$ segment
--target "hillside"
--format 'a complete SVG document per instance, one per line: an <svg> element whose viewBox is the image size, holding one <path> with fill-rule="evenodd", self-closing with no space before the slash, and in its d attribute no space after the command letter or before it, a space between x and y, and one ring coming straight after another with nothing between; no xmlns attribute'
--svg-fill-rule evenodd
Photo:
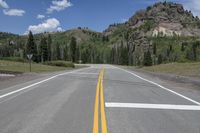
<svg viewBox="0 0 200 133"><path fill-rule="evenodd" d="M39 34L34 35L35 37L35 41L40 40L41 36L45 36L49 34L51 35L54 42L64 42L64 41L68 43L73 35L73 37L76 37L78 43L81 43L89 41L95 39L93 40L97 40L102 37L102 33L96 32L89 29L83 28L83 29L79 27L80 28L68 30L63 32L47 32ZM13 41L14 43L20 40L20 41L24 41L24 44L26 41L28 36L23 35L23 36L18 35L10 33L0 32L0 43L1 45L10 43L9 42L9 41Z"/></svg>
<svg viewBox="0 0 200 133"><path fill-rule="evenodd" d="M73 29L62 32L47 32L39 34L35 34L34 37L34 41L37 45L38 53L40 52L40 47L41 39L45 37L47 38L49 34L51 36L52 44L52 49L51 47L52 55L54 60L58 59L60 60L61 59L70 60L70 46L71 38L74 37L76 38L78 52L77 51L77 56L79 56L80 51L82 55L81 55L84 59L81 60L84 62L92 62L94 63L103 62L103 59L99 59L104 57L100 54L100 53L104 54L106 47L104 44L104 37L102 33L90 30L91 29L78 27L77 29ZM0 57L8 57L12 56L16 57L16 56L21 58L26 57L25 54L26 47L25 45L27 44L28 36L26 35L21 36L12 34L4 33L2 33L2 38L0 38ZM96 53L95 55L93 54Z"/></svg>
<svg viewBox="0 0 200 133"><path fill-rule="evenodd" d="M41 37L41 35L45 35L44 36L49 34L51 35L54 42L63 42L65 41L67 43L70 41L71 37L75 37L77 40L77 42L81 44L81 43L89 41L95 38L96 39L101 37L101 33L93 31L92 30L83 28L83 29L79 27L80 28L68 30L63 32L54 32L50 33L38 34L35 35L35 39L36 37L37 39Z"/></svg>
<svg viewBox="0 0 200 133"><path fill-rule="evenodd" d="M143 65L144 55L147 51L151 51L153 63L154 64L159 61L158 57L162 58L161 62L181 61L194 60L200 60L199 55L200 51L199 50L200 45L199 40L200 34L200 22L199 18L194 16L191 12L184 9L182 5L170 2L160 2L148 7L144 10L140 10L134 15L125 23L115 24L110 25L103 33L105 35L109 37L110 42L108 42L108 45L112 45L114 54L113 61L118 64L121 63L116 56L120 56L119 50L122 46L127 48L128 56L125 62L130 65Z"/></svg>
<svg viewBox="0 0 200 133"><path fill-rule="evenodd" d="M89 29L80 27L62 32L43 33L34 35L34 39L38 50L40 49L41 38L51 36L52 40L52 53L54 57L53 59L61 59L70 60L70 44L72 36L76 38L77 46L77 58L81 59L85 63L106 63L128 65L144 65L145 59L151 59L149 65L173 62L177 62L200 61L200 22L199 18L194 16L190 11L185 10L182 5L170 2L160 2L155 4L137 12L125 23L113 24L108 27L103 33L96 32ZM28 36L21 36L8 33L0 33L0 53L1 57L13 56L24 57L25 53L25 45L27 42ZM147 55L150 57L145 57L147 52L151 52Z"/></svg>
<svg viewBox="0 0 200 133"><path fill-rule="evenodd" d="M15 34L3 32L0 32L0 45L5 43L9 43L9 41L18 39L20 36Z"/></svg>
<svg viewBox="0 0 200 133"><path fill-rule="evenodd" d="M200 36L199 31L200 33L200 22L199 18L194 16L191 12L192 11L185 10L183 6L180 4L173 3L171 2L165 2L163 3L159 2L161 3L156 3L155 5L147 7L147 9L138 11L137 13L130 18L127 22L120 24L118 24L110 25L108 29L106 29L104 33L108 35L111 34L121 27L133 29L137 29L138 28L143 30L149 36L158 36L158 34L162 32L163 35L170 36L176 35L183 36Z"/></svg>

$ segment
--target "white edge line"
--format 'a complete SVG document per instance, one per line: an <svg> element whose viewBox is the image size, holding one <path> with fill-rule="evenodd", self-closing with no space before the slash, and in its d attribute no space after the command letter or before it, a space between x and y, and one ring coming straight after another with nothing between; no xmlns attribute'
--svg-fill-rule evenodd
<svg viewBox="0 0 200 133"><path fill-rule="evenodd" d="M0 72L0 77L15 77L15 75L13 74L1 74Z"/></svg>
<svg viewBox="0 0 200 133"><path fill-rule="evenodd" d="M167 88L159 84L154 82L141 77L138 75L134 73L124 69L114 66L112 67L114 67L121 70L133 75L134 76L145 81L155 85L165 90L170 92L183 98L194 103L198 105L200 105L200 103L192 99L181 94Z"/></svg>
<svg viewBox="0 0 200 133"><path fill-rule="evenodd" d="M129 108L144 109L156 109L171 110L189 110L200 111L200 106L196 105L195 106L193 105L180 105L164 104L149 104L133 103L105 103L105 106L108 108Z"/></svg>
<svg viewBox="0 0 200 133"><path fill-rule="evenodd" d="M59 76L65 75L76 72L86 69L89 69L87 68L83 68L81 69L80 69L68 72L56 75L51 77L38 82L34 83L30 85L17 90L13 91L10 92L2 95L0 95L0 99L2 99L3 98L11 95L19 92L25 90L29 88L37 85L45 82L55 78Z"/></svg>

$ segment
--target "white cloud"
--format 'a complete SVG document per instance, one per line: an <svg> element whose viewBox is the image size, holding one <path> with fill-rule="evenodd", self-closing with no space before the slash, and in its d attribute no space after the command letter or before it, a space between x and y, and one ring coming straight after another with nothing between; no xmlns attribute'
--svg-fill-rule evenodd
<svg viewBox="0 0 200 133"><path fill-rule="evenodd" d="M5 8L9 8L8 4L3 0L0 0L0 7Z"/></svg>
<svg viewBox="0 0 200 133"><path fill-rule="evenodd" d="M66 0L53 0L52 3L52 5L47 9L47 13L52 13L54 11L60 11L66 9L68 7L72 6L72 3L70 1Z"/></svg>
<svg viewBox="0 0 200 133"><path fill-rule="evenodd" d="M59 28L58 26L57 31L61 31L60 32L64 30L60 27Z"/></svg>
<svg viewBox="0 0 200 133"><path fill-rule="evenodd" d="M26 34L30 31L32 31L34 34L46 32L56 31L61 28L60 26L60 22L55 18L52 18L48 19L42 23L37 25L31 25L29 26L27 31L24 33Z"/></svg>
<svg viewBox="0 0 200 133"><path fill-rule="evenodd" d="M9 9L9 7L7 3L5 2L7 1L1 0L0 1L0 7L4 8L3 11L4 14L10 16L23 16L26 12L24 10L20 9Z"/></svg>
<svg viewBox="0 0 200 133"><path fill-rule="evenodd" d="M5 15L12 16L23 16L25 13L25 11L20 9L4 9L3 12Z"/></svg>
<svg viewBox="0 0 200 133"><path fill-rule="evenodd" d="M37 19L41 19L45 18L45 16L40 14L38 14L37 17Z"/></svg>

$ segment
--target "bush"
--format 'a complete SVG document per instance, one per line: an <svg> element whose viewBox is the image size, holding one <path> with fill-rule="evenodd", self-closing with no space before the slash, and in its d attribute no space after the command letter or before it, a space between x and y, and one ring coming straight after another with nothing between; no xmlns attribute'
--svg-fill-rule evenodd
<svg viewBox="0 0 200 133"><path fill-rule="evenodd" d="M43 64L52 66L65 67L69 67L74 68L75 66L72 62L60 61L48 61L50 62L46 62Z"/></svg>
<svg viewBox="0 0 200 133"><path fill-rule="evenodd" d="M16 62L23 62L26 61L22 58L18 57L0 57L0 60L15 61Z"/></svg>
<svg viewBox="0 0 200 133"><path fill-rule="evenodd" d="M155 26L155 22L152 20L147 20L144 24L139 27L140 30L145 30L143 31L147 32L154 28Z"/></svg>
<svg viewBox="0 0 200 133"><path fill-rule="evenodd" d="M152 8L153 7L149 6L145 9L148 11L150 11Z"/></svg>

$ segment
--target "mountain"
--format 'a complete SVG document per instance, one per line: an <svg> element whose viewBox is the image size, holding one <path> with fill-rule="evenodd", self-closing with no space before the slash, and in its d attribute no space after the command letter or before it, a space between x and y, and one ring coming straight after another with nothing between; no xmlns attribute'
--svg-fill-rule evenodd
<svg viewBox="0 0 200 133"><path fill-rule="evenodd" d="M183 6L180 4L178 4L170 2L159 2L152 6L147 7L147 9L139 11L126 22L121 24L118 24L110 25L108 29L106 29L104 33L107 35L109 35L116 31L117 29L121 27L133 29L138 29L143 31L148 36L156 36L160 33L166 36L171 36L175 35L182 36L200 36L199 31L200 33L200 22L199 18L194 16L191 12L192 11L185 10Z"/></svg>
<svg viewBox="0 0 200 133"><path fill-rule="evenodd" d="M175 36L173 35L189 37L190 36L200 36L200 21L198 17L193 16L193 14L189 11L185 10L183 6L180 4L178 4L170 2L161 2L157 3L152 6L147 7L145 10L141 10L137 12L131 17L130 17L128 21L124 23L120 23L112 24L102 33L93 31L87 28L83 28L79 27L77 29L73 29L62 32L54 32L50 33L52 35L55 41L59 41L64 39L61 38L65 38L66 40L70 40L71 37L74 36L76 37L79 43L85 42L92 39L95 40L94 38L101 38L104 36L109 36L112 38L120 38L120 36L124 36L122 34L128 30L138 32L137 34L140 36L145 36L149 37L161 35L166 36ZM0 41L7 39L14 39L20 36L18 35L17 35L9 33L0 33ZM36 39L44 33L35 35ZM49 33L45 33L45 34L49 34Z"/></svg>
<svg viewBox="0 0 200 133"><path fill-rule="evenodd" d="M192 14L191 11L185 10L183 6L180 4L169 2L158 2L153 5L148 7L144 10L137 11L126 23L118 23L112 24L102 33L93 31L87 28L78 27L77 29L73 29L61 32L48 32L34 35L35 41L39 50L40 41L43 36L48 36L50 33L52 40L52 45L53 53L56 59L57 53L59 50L63 54L61 60L64 56L64 52L69 46L72 37L75 37L79 48L79 53L84 63L106 63L128 65L145 65L144 60L146 53L150 53L154 64L173 62L180 61L178 62L193 61L200 61L200 19ZM24 55L25 51L24 49L27 40L27 36L21 36L9 33L0 33L0 53L3 53L3 56L7 56ZM17 44L12 47L8 47L7 44ZM70 55L69 49L67 55ZM4 52L7 51L12 48L9 52ZM23 52L23 54L18 52L19 51Z"/></svg>
<svg viewBox="0 0 200 133"><path fill-rule="evenodd" d="M104 36L108 36L110 41L106 44L111 45L114 55L112 60L116 64L139 65L143 65L144 55L149 51L150 51L155 65L160 58L162 63L166 63L170 62L179 61L183 62L189 60L194 60L192 61L200 60L200 21L198 17L193 15L191 11L185 10L183 6L180 4L169 2L158 2L153 5L148 7L144 10L141 10L135 13L127 22L123 23L118 23L110 25L107 29L103 32ZM122 58L127 58L126 63L122 63L119 59L122 55L118 52L124 47L128 48L126 49L127 55Z"/></svg>

